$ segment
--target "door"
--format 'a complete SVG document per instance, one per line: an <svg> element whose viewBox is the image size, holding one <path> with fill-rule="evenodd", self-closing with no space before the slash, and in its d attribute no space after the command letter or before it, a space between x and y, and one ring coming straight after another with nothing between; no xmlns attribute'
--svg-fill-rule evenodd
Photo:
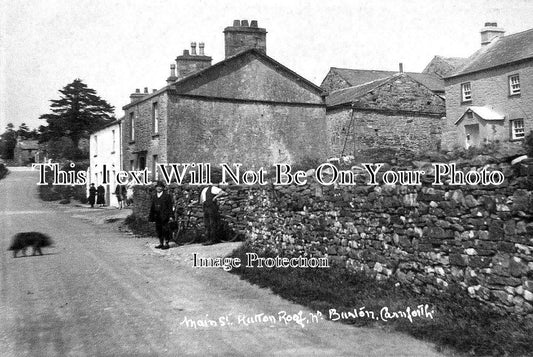
<svg viewBox="0 0 533 357"><path fill-rule="evenodd" d="M479 131L479 124L471 124L469 125L465 125L465 148L468 148L472 146L479 146L480 142Z"/></svg>

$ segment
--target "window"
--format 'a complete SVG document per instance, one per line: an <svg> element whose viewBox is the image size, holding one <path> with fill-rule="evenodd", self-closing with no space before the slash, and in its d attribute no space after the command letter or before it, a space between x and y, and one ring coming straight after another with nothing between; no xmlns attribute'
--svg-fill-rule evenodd
<svg viewBox="0 0 533 357"><path fill-rule="evenodd" d="M514 119L516 120L511 120L511 139L514 140L519 140L524 138L525 134L524 126L524 122L523 119Z"/></svg>
<svg viewBox="0 0 533 357"><path fill-rule="evenodd" d="M462 102L468 102L472 100L471 95L471 86L470 82L466 83L461 84L462 100Z"/></svg>
<svg viewBox="0 0 533 357"><path fill-rule="evenodd" d="M112 151L114 154L116 145L115 142L115 130L112 130Z"/></svg>
<svg viewBox="0 0 533 357"><path fill-rule="evenodd" d="M129 122L130 129L129 133L129 137L130 141L133 141L134 139L135 132L134 125L135 127L135 123L134 112L130 113Z"/></svg>
<svg viewBox="0 0 533 357"><path fill-rule="evenodd" d="M94 157L96 157L98 153L98 146L97 135L94 135Z"/></svg>
<svg viewBox="0 0 533 357"><path fill-rule="evenodd" d="M158 103L156 102L152 104L152 119L153 133L156 134L158 133L158 128L159 124L158 117Z"/></svg>
<svg viewBox="0 0 533 357"><path fill-rule="evenodd" d="M157 165L158 155L153 155L152 168L152 175L153 181L156 181L158 178Z"/></svg>
<svg viewBox="0 0 533 357"><path fill-rule="evenodd" d="M135 170L134 161L135 160L130 160L130 170L134 171Z"/></svg>
<svg viewBox="0 0 533 357"><path fill-rule="evenodd" d="M520 81L519 76L520 75L517 74L509 76L509 95L516 95L520 94Z"/></svg>

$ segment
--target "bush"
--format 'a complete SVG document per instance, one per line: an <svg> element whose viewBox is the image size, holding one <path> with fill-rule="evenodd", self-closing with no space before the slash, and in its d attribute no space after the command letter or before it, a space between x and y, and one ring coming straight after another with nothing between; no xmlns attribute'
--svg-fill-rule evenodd
<svg viewBox="0 0 533 357"><path fill-rule="evenodd" d="M8 169L6 167L3 163L0 163L0 179L4 178L8 173Z"/></svg>
<svg viewBox="0 0 533 357"><path fill-rule="evenodd" d="M155 225L149 222L145 218L132 214L125 219L124 223L134 234L145 237L153 237L158 236L155 229Z"/></svg>
<svg viewBox="0 0 533 357"><path fill-rule="evenodd" d="M48 184L39 186L39 192L40 198L44 201L53 201L62 200L62 204L69 203L71 198L79 201L82 203L87 203L87 194L85 185L52 185L53 179L51 169L46 166L46 180ZM60 164L60 170L65 171L86 171L89 165L88 161L70 162ZM71 167L70 163L74 163L75 167Z"/></svg>
<svg viewBox="0 0 533 357"><path fill-rule="evenodd" d="M529 133L525 138L524 143L523 141L523 146L526 151L526 155L527 153L528 157L533 158L533 130L529 132Z"/></svg>

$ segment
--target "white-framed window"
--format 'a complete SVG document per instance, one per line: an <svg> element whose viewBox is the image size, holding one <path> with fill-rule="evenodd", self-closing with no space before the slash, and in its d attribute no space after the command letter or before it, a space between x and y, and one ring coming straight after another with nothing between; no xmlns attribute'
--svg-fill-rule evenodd
<svg viewBox="0 0 533 357"><path fill-rule="evenodd" d="M471 95L471 83L469 82L465 83L462 83L461 86L462 102L467 102L472 100Z"/></svg>
<svg viewBox="0 0 533 357"><path fill-rule="evenodd" d="M116 145L115 136L115 130L112 130L112 152L115 152Z"/></svg>
<svg viewBox="0 0 533 357"><path fill-rule="evenodd" d="M153 133L156 134L158 133L159 121L158 107L158 103L157 102L153 102L155 103L152 103L152 117Z"/></svg>
<svg viewBox="0 0 533 357"><path fill-rule="evenodd" d="M520 79L518 74L513 75L509 76L509 95L516 95L520 94L521 91L520 86Z"/></svg>
<svg viewBox="0 0 533 357"><path fill-rule="evenodd" d="M515 119L510 121L511 125L511 139L514 140L518 140L523 139L525 135L524 124L524 120L522 119Z"/></svg>
<svg viewBox="0 0 533 357"><path fill-rule="evenodd" d="M129 133L129 137L130 141L133 141L135 136L135 116L133 112L130 113L129 121L130 129Z"/></svg>

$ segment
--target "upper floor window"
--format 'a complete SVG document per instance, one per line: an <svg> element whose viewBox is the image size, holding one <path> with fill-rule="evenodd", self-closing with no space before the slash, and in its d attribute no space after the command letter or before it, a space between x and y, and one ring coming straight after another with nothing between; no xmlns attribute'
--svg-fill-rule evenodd
<svg viewBox="0 0 533 357"><path fill-rule="evenodd" d="M129 138L132 142L134 140L135 134L135 121L134 114L135 113L131 112L129 118Z"/></svg>
<svg viewBox="0 0 533 357"><path fill-rule="evenodd" d="M115 130L112 130L112 152L115 152L116 145L115 134Z"/></svg>
<svg viewBox="0 0 533 357"><path fill-rule="evenodd" d="M463 102L468 102L472 100L471 95L471 83L469 82L461 84L462 103Z"/></svg>
<svg viewBox="0 0 533 357"><path fill-rule="evenodd" d="M509 95L516 95L520 94L520 81L519 76L520 75L517 74L509 76Z"/></svg>
<svg viewBox="0 0 533 357"><path fill-rule="evenodd" d="M155 101L152 105L152 119L153 133L156 134L158 133L159 120L158 115L158 103L156 102Z"/></svg>
<svg viewBox="0 0 533 357"><path fill-rule="evenodd" d="M511 125L511 139L514 140L518 140L523 139L525 135L524 124L524 120L522 119L515 119L510 121Z"/></svg>
<svg viewBox="0 0 533 357"><path fill-rule="evenodd" d="M94 135L94 156L97 156L98 154L98 142L97 138L98 139L97 135Z"/></svg>

